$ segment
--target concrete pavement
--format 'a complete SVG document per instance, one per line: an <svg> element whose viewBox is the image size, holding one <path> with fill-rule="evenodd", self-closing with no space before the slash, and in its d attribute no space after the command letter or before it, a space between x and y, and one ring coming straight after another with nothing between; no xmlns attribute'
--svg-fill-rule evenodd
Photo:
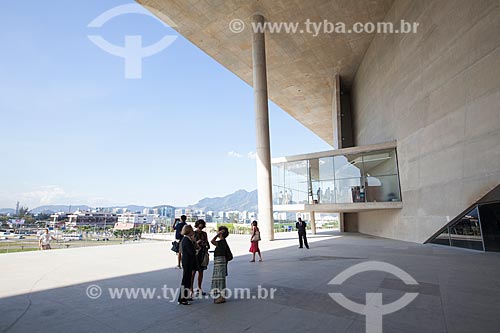
<svg viewBox="0 0 500 333"><path fill-rule="evenodd" d="M189 306L181 306L161 294L162 287L177 288L181 279L181 271L175 268L175 255L169 250L170 243L160 242L2 255L0 261L3 273L0 278L0 331L5 332L142 332L189 331L219 332L262 331L285 332L305 331L326 332L365 332L365 318L344 308L332 300L327 293L340 292L355 302L364 303L366 292L381 292L385 304L397 300L406 292L419 292L418 297L406 307L383 318L383 332L496 332L500 324L498 313L500 309L500 254L484 253L383 239L357 234L320 233L315 236L309 235L311 250L297 249L298 242L294 233L277 234L278 241L261 243L265 262L248 263L249 236L232 234L228 240L236 258L229 265L228 288L250 288L254 297L259 287L276 290L274 299L229 299L226 304L214 305L210 299L196 300ZM418 281L419 286L407 286L390 274L382 272L365 272L352 277L340 286L327 285L331 279L348 267L371 260L390 263L406 271ZM108 288L148 288L155 291L152 297L138 293L137 297L113 299ZM100 298L92 299L87 296L89 285L97 285L102 291ZM211 265L203 282L204 289L210 290Z"/></svg>

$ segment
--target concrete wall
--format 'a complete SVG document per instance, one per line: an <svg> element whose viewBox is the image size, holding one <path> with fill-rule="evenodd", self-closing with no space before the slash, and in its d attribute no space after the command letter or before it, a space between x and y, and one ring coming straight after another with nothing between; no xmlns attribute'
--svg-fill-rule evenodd
<svg viewBox="0 0 500 333"><path fill-rule="evenodd" d="M355 144L362 145L397 140L400 176L404 208L399 211L384 211L360 213L358 217L359 232L392 238L422 242L469 205L500 183L500 0L446 0L441 1L419 0L396 0L384 21L416 21L420 23L418 34L392 35L377 35L367 51L355 77L352 90Z"/></svg>

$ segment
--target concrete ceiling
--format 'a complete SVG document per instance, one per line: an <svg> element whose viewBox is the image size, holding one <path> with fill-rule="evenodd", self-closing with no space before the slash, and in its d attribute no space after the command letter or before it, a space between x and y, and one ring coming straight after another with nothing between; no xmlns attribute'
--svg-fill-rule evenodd
<svg viewBox="0 0 500 333"><path fill-rule="evenodd" d="M356 22L377 22L382 21L394 0L205 0L136 0L164 21L168 23L183 36L250 85L252 84L251 31L251 16L256 13L262 14L268 22L300 22L300 28L305 30L305 23L308 18L311 22L344 22L348 28ZM309 33L288 33L266 33L266 46L269 98L284 110L328 143L333 144L332 105L333 76L338 73L341 77L344 85L349 86L363 57L374 35L370 34L320 34L315 37ZM245 24L245 30L240 33L231 32L228 25L234 19L241 19Z"/></svg>

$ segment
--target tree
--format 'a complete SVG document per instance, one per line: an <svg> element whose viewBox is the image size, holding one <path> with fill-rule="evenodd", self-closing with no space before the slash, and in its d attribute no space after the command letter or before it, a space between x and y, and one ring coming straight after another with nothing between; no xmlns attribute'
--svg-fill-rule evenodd
<svg viewBox="0 0 500 333"><path fill-rule="evenodd" d="M9 217L4 215L1 215L0 218L0 225L3 227L8 227L8 223Z"/></svg>
<svg viewBox="0 0 500 333"><path fill-rule="evenodd" d="M26 217L29 213L29 209L28 207L20 206L18 210L18 218L22 219L22 218Z"/></svg>

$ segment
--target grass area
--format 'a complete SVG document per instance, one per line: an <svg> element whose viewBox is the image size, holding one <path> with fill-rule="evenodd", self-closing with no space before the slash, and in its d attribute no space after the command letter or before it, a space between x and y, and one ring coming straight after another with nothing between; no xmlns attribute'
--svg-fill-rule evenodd
<svg viewBox="0 0 500 333"><path fill-rule="evenodd" d="M36 251L40 249L36 248L3 248L1 249L0 250L0 254L4 253L8 253L23 252Z"/></svg>
<svg viewBox="0 0 500 333"><path fill-rule="evenodd" d="M58 249L75 248L97 246L117 245L123 243L122 239L113 238L108 241L84 240L76 240L65 242L58 242L54 241L50 243L53 250ZM17 240L15 241L10 241L0 242L0 254L5 253L24 252L40 250L39 249L37 240ZM125 244L134 243L133 241L129 240L130 241L125 240Z"/></svg>

